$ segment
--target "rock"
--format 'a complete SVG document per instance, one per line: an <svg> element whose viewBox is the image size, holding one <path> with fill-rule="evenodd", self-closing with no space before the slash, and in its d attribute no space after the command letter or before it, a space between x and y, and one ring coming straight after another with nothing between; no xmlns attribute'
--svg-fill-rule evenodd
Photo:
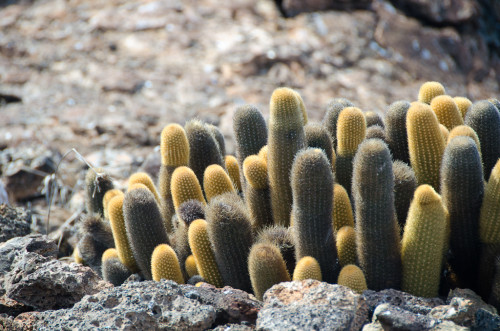
<svg viewBox="0 0 500 331"><path fill-rule="evenodd" d="M256 330L277 330L306 329L342 330L347 329L359 330L363 324L367 322L368 316L356 315L356 308L360 303L360 296L344 286L333 285L311 279L302 281L285 282L272 286L264 295L264 305L259 314L256 326Z"/></svg>
<svg viewBox="0 0 500 331"><path fill-rule="evenodd" d="M413 313L396 306L385 303L378 306L375 310L373 317L373 322L370 326L362 328L365 330L404 330L408 331L433 330L466 330L468 328L460 327L449 321L443 321L431 318L425 315Z"/></svg>
<svg viewBox="0 0 500 331"><path fill-rule="evenodd" d="M478 14L476 2L472 0L452 0L444 1L422 0L391 0L394 5L399 9L403 11L406 15L415 17L425 22L441 25L458 25L473 20Z"/></svg>
<svg viewBox="0 0 500 331"><path fill-rule="evenodd" d="M491 312L481 308L477 310L475 317L475 328L473 329L487 331L500 330L500 316L497 315L492 313Z"/></svg>
<svg viewBox="0 0 500 331"><path fill-rule="evenodd" d="M292 17L297 15L303 12L307 12L327 10L335 9L338 10L343 10L364 9L369 7L372 1L373 0L283 0L280 5L279 6L282 13L287 17ZM278 4L281 2L276 1Z"/></svg>
<svg viewBox="0 0 500 331"><path fill-rule="evenodd" d="M17 237L0 244L0 293L2 296L5 292L4 281L7 275L14 267L16 262L22 259L24 255L32 253L51 259L55 259L58 251L57 244L54 240L50 240L45 236L38 234L33 234L23 237Z"/></svg>
<svg viewBox="0 0 500 331"><path fill-rule="evenodd" d="M27 199L40 195L40 187L43 181L46 176L53 173L61 156L56 152L40 145L35 148L10 148L0 151L0 173L2 173L4 183L11 202Z"/></svg>
<svg viewBox="0 0 500 331"><path fill-rule="evenodd" d="M74 263L69 264L33 253L27 253L20 260L19 258L14 267L6 278L4 283L7 297L39 310L58 309L71 307L75 303L81 300L81 298L88 294L94 294L106 288L113 287L110 283L104 281L91 269L82 265Z"/></svg>
<svg viewBox="0 0 500 331"><path fill-rule="evenodd" d="M216 327L219 323L223 325L228 323L228 319L223 317L228 312L223 312L225 308L220 305L221 300L231 300L232 294L237 295L239 299L228 306L235 308L242 302L252 303L254 307L260 307L260 302L251 299L249 295L241 291L227 288L221 289L202 289L187 285L179 285L174 282L164 280L160 282L148 281L127 283L119 287L109 288L99 293L85 297L70 309L65 309L40 313L30 316L36 321L32 324L35 329L49 326L53 329L80 329L107 328L121 330L135 329L148 330L167 330L178 329L201 330Z"/></svg>
<svg viewBox="0 0 500 331"><path fill-rule="evenodd" d="M213 329L210 330L215 331L250 331L255 329L251 327L246 325L238 324L226 324L224 325L220 325Z"/></svg>
<svg viewBox="0 0 500 331"><path fill-rule="evenodd" d="M23 326L16 321L15 322L12 318L6 317L5 317L0 314L0 330L17 331L23 331Z"/></svg>
<svg viewBox="0 0 500 331"><path fill-rule="evenodd" d="M158 181L158 177L159 171L161 164L161 158L159 148L157 149L155 148L154 152L148 155L140 167L139 166L138 172L145 172L149 174L154 182L156 183Z"/></svg>
<svg viewBox="0 0 500 331"><path fill-rule="evenodd" d="M10 207L5 204L0 204L0 243L6 241L15 237L21 237L27 235L31 232L30 226L31 222L31 215L25 210L21 208L16 208Z"/></svg>
<svg viewBox="0 0 500 331"><path fill-rule="evenodd" d="M0 297L0 317L2 315L1 314L5 314L9 316L16 316L22 313L27 312L32 310L32 308L14 300L10 299L4 295Z"/></svg>
<svg viewBox="0 0 500 331"><path fill-rule="evenodd" d="M392 289L388 289L377 292L370 290L364 291L361 298L366 302L371 315L377 306L386 303L413 313L418 314L426 315L435 307L444 304L444 301L438 298L423 298L414 296L404 292Z"/></svg>
<svg viewBox="0 0 500 331"><path fill-rule="evenodd" d="M447 305L443 305L433 308L429 315L434 318L451 321L458 325L474 328L477 328L479 322L490 325L495 323L495 318L498 318L496 309L492 306L485 303L479 296L469 289L456 289L449 292L447 300ZM480 321L476 321L477 313L481 310L485 312L479 313ZM487 317L489 312L492 316L488 322Z"/></svg>

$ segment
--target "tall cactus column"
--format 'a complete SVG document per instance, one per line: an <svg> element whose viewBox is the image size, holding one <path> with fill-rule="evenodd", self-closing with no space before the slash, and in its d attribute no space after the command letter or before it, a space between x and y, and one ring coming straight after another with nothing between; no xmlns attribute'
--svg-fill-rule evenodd
<svg viewBox="0 0 500 331"><path fill-rule="evenodd" d="M273 213L274 223L278 225L288 226L290 222L290 216L292 205L292 192L290 184L290 173L295 155L301 148L305 147L305 137L303 125L303 117L298 100L294 91L288 88L279 88L273 92L270 103L269 135L268 150L268 168L270 184L271 200Z"/></svg>
<svg viewBox="0 0 500 331"><path fill-rule="evenodd" d="M356 226L359 263L366 277L368 288L377 291L389 288L399 289L401 281L401 259L399 241L399 231L395 215L394 198L394 181L391 156L387 145L379 139L367 139L360 145L354 161L353 186L353 195L355 204Z"/></svg>

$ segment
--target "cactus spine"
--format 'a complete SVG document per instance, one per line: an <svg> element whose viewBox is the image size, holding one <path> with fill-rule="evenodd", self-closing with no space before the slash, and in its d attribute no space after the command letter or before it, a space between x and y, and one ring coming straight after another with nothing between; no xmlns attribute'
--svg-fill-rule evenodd
<svg viewBox="0 0 500 331"><path fill-rule="evenodd" d="M295 243L294 238L292 234L291 228L288 228L280 226L271 226L263 229L259 234L256 241L256 242L261 243L268 243L272 244L276 246L280 249L281 254L285 261L289 274L292 274L296 265L295 254Z"/></svg>
<svg viewBox="0 0 500 331"><path fill-rule="evenodd" d="M109 201L113 198L118 195L124 195L122 191L118 189L111 189L106 192L103 198L103 205L104 219L105 219L109 220L108 207Z"/></svg>
<svg viewBox="0 0 500 331"><path fill-rule="evenodd" d="M161 279L172 280L179 284L183 284L184 282L183 276L180 267L178 259L175 252L169 245L165 244L159 244L154 250L151 257L151 266L152 268L151 273L154 281L160 281Z"/></svg>
<svg viewBox="0 0 500 331"><path fill-rule="evenodd" d="M360 109L355 107L347 107L340 113L337 124L337 147L336 172L337 181L345 188L349 195L351 195L351 187L353 167L353 160L359 145L365 138L366 132L366 121L364 115Z"/></svg>
<svg viewBox="0 0 500 331"><path fill-rule="evenodd" d="M299 150L305 147L305 141L303 125L303 117L294 91L288 88L279 88L273 92L270 103L270 108L268 154L268 168L273 216L275 225L289 226L290 222L290 216L292 205L292 195L290 183L290 173L295 155Z"/></svg>
<svg viewBox="0 0 500 331"><path fill-rule="evenodd" d="M104 218L104 212L103 199L105 194L110 190L114 188L112 181L108 174L105 173L103 169L99 168L89 168L86 174L85 182L86 184L86 200L85 200L87 212L90 214L96 214Z"/></svg>
<svg viewBox="0 0 500 331"><path fill-rule="evenodd" d="M394 185L394 194L396 214L400 229L403 230L406 222L407 216L411 201L413 199L414 193L417 187L417 182L414 171L405 163L399 160L393 161Z"/></svg>
<svg viewBox="0 0 500 331"><path fill-rule="evenodd" d="M419 185L425 184L429 184L437 191L439 191L440 179L440 168L442 156L444 152L445 144L436 115L429 106L421 103L412 103L407 114L407 129L409 150L411 165L414 171Z"/></svg>
<svg viewBox="0 0 500 331"><path fill-rule="evenodd" d="M189 143L184 129L179 124L169 124L162 130L160 146L161 156L161 162L158 185L162 203L162 214L165 222L166 228L169 233L172 231L172 226L171 219L175 212L171 191L171 181L174 170L178 167L188 165L189 157Z"/></svg>
<svg viewBox="0 0 500 331"><path fill-rule="evenodd" d="M205 220L200 219L193 221L189 227L188 234L190 247L196 262L197 269L200 275L209 283L219 288L224 285L216 262L214 253L208 236L207 223Z"/></svg>
<svg viewBox="0 0 500 331"><path fill-rule="evenodd" d="M208 234L213 247L218 268L221 274L224 284L247 292L251 290L251 284L248 272L247 260L253 241L253 236L251 222L243 201L234 193L225 193L212 199L206 212L206 216L208 225Z"/></svg>
<svg viewBox="0 0 500 331"><path fill-rule="evenodd" d="M372 126L378 126L382 128L383 130L385 127L385 125L383 120L377 112L372 111L371 111L364 112L364 113L366 121L367 127L368 128Z"/></svg>
<svg viewBox="0 0 500 331"><path fill-rule="evenodd" d="M483 175L480 156L475 143L470 137L454 137L447 146L444 153L441 172L441 184L443 203L449 212L451 233L450 246L453 258L448 260L457 275L461 285L470 288L475 288L479 253L479 222L480 210L484 192Z"/></svg>
<svg viewBox="0 0 500 331"><path fill-rule="evenodd" d="M191 168L197 177L199 183L203 183L203 177L205 169L212 164L217 164L224 168L224 161L217 141L209 128L200 121L193 119L186 123L185 129L189 144L189 168Z"/></svg>
<svg viewBox="0 0 500 331"><path fill-rule="evenodd" d="M138 183L143 184L152 192L158 204L162 203L161 202L161 199L151 178L147 173L141 172L140 172L132 174L129 178L128 185L131 186Z"/></svg>
<svg viewBox="0 0 500 331"><path fill-rule="evenodd" d="M223 168L216 164L208 166L205 170L204 175L204 181L203 186L208 202L214 197L227 192L235 192L232 181L229 176Z"/></svg>
<svg viewBox="0 0 500 331"><path fill-rule="evenodd" d="M327 129L332 139L333 152L337 150L337 124L339 115L342 110L347 107L353 107L354 105L352 102L344 98L334 98L327 104L325 115L323 119L323 126Z"/></svg>
<svg viewBox="0 0 500 331"><path fill-rule="evenodd" d="M342 269L339 275L337 283L340 285L348 287L355 292L359 294L363 294L363 291L367 290L367 283L363 272L358 266L354 265L345 265Z"/></svg>
<svg viewBox="0 0 500 331"><path fill-rule="evenodd" d="M251 248L248 260L248 271L250 275L253 290L254 294L258 300L262 300L264 294L269 288L278 283L283 282L290 281L290 277L286 268L285 263L279 249L275 246L271 244L257 243Z"/></svg>
<svg viewBox="0 0 500 331"><path fill-rule="evenodd" d="M356 226L358 250L358 258L360 265L364 272L369 288L376 291L388 288L399 289L401 280L401 263L399 241L399 229L395 218L394 197L394 181L391 156L387 145L377 138L363 141L354 160L353 187L353 195L355 204Z"/></svg>
<svg viewBox="0 0 500 331"><path fill-rule="evenodd" d="M455 102L459 110L463 120L464 119L465 119L467 111L472 104L472 103L468 98L464 97L454 97L453 99Z"/></svg>
<svg viewBox="0 0 500 331"><path fill-rule="evenodd" d="M132 274L130 270L120 262L117 252L114 248L110 248L104 252L102 256L102 271L103 279L111 283L115 286L119 286Z"/></svg>
<svg viewBox="0 0 500 331"><path fill-rule="evenodd" d="M446 212L440 197L431 186L425 184L418 187L415 192L415 196L410 207L402 241L402 259L403 271L402 290L416 296L429 297L437 297L438 293L441 271L443 264L443 250L446 243L447 236L446 229L447 227Z"/></svg>
<svg viewBox="0 0 500 331"><path fill-rule="evenodd" d="M267 164L259 157L255 155L252 155L246 158L243 165L243 170L247 183L245 191L245 198L247 206L253 220L253 228L256 230L273 224L272 211L270 199L270 195L267 170Z"/></svg>
<svg viewBox="0 0 500 331"><path fill-rule="evenodd" d="M350 264L357 264L357 251L356 236L356 232L354 228L350 226L343 226L337 233L336 240L336 244L339 261L340 265L343 267Z"/></svg>
<svg viewBox="0 0 500 331"><path fill-rule="evenodd" d="M471 127L477 134L481 143L481 152L484 168L484 176L486 180L490 175L491 171L500 157L500 112L491 102L484 100L475 103L470 107L465 120L465 124Z"/></svg>
<svg viewBox="0 0 500 331"><path fill-rule="evenodd" d="M108 207L110 223L112 229L113 237L118 256L122 264L135 273L139 270L132 252L127 235L123 212L123 207L124 195L119 195L112 198L109 202Z"/></svg>
<svg viewBox="0 0 500 331"><path fill-rule="evenodd" d="M298 281L308 279L312 279L322 281L322 277L320 265L315 258L309 256L305 256L299 260L296 266L294 271L292 281Z"/></svg>
<svg viewBox="0 0 500 331"><path fill-rule="evenodd" d="M193 256L195 255L189 255L187 259L185 260L185 264L186 274L188 275L189 279L196 275L199 275L199 273L195 257Z"/></svg>
<svg viewBox="0 0 500 331"><path fill-rule="evenodd" d="M240 175L240 168L238 164L237 160L234 156L230 155L226 155L225 158L225 165L229 176L237 192L241 192L242 191L242 187Z"/></svg>
<svg viewBox="0 0 500 331"><path fill-rule="evenodd" d="M190 168L183 166L177 168L172 175L171 186L171 190L173 203L176 211L181 204L187 201L192 199L197 200L205 204L205 200L198 180L194 172Z"/></svg>
<svg viewBox="0 0 500 331"><path fill-rule="evenodd" d="M441 95L436 97L431 101L430 105L432 109L435 113L440 123L444 125L448 130L452 130L456 126L464 124L462 116L453 98L447 95Z"/></svg>
<svg viewBox="0 0 500 331"><path fill-rule="evenodd" d="M151 256L155 248L161 244L170 244L159 208L153 194L149 190L139 188L130 191L126 193L123 203L123 212L128 241L129 241L135 260L145 279L152 279L151 268Z"/></svg>
<svg viewBox="0 0 500 331"><path fill-rule="evenodd" d="M332 224L334 232L335 233L339 232L337 231L344 226L349 226L354 227L354 220L352 208L350 200L346 190L342 185L335 183L334 185L332 217Z"/></svg>
<svg viewBox="0 0 500 331"><path fill-rule="evenodd" d="M326 282L335 282L339 270L336 260L335 238L332 227L332 209L334 180L330 165L324 153L321 149L307 148L298 153L293 165L291 178L293 197L293 215L296 239L296 260L306 256L311 256L317 259L321 267L323 278Z"/></svg>
<svg viewBox="0 0 500 331"><path fill-rule="evenodd" d="M386 126L385 130L387 138L387 143L392 153L394 160L400 160L410 165L410 159L408 147L408 142L406 126L406 121L408 109L410 108L410 103L407 101L396 101L390 105L386 114L385 121Z"/></svg>
<svg viewBox="0 0 500 331"><path fill-rule="evenodd" d="M418 101L423 103L430 104L432 100L436 97L440 95L444 95L446 92L444 87L441 83L434 81L429 81L423 84L422 84L419 90L418 97Z"/></svg>
<svg viewBox="0 0 500 331"><path fill-rule="evenodd" d="M214 125L210 124L205 124L206 128L211 132L216 141L219 148L220 153L223 157L226 155L225 142L224 136L220 130L219 129L219 128Z"/></svg>

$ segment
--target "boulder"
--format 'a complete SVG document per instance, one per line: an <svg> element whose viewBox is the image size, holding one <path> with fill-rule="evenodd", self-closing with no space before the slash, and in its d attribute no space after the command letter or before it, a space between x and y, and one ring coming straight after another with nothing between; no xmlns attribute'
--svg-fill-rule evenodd
<svg viewBox="0 0 500 331"><path fill-rule="evenodd" d="M15 208L11 207L6 204L0 204L0 243L4 242L10 239L17 237L21 237L27 235L31 232L30 226L31 222L31 215L25 210L21 208Z"/></svg>

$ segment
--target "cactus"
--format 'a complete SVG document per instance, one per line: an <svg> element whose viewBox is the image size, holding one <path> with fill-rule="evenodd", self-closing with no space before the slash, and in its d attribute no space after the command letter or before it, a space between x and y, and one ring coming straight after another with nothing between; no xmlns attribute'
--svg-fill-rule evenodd
<svg viewBox="0 0 500 331"><path fill-rule="evenodd" d="M171 240L171 246L174 250L178 258L181 270L185 279L189 279L189 276L186 271L186 267L185 262L188 257L192 254L189 244L188 239L188 232L189 224L177 218L178 221L175 224L175 231L169 239Z"/></svg>
<svg viewBox="0 0 500 331"><path fill-rule="evenodd" d="M259 243L267 243L272 244L276 246L280 249L281 254L284 259L289 274L293 273L296 266L295 253L295 243L294 238L292 234L291 228L288 228L280 226L272 226L264 229L259 233L256 242Z"/></svg>
<svg viewBox="0 0 500 331"><path fill-rule="evenodd" d="M354 160L353 187L353 193L355 208L358 251L358 258L360 265L364 272L369 288L377 291L388 288L399 289L401 280L401 263L399 241L399 229L395 218L394 197L394 178L390 153L386 144L378 139L368 139L361 144Z"/></svg>
<svg viewBox="0 0 500 331"><path fill-rule="evenodd" d="M224 168L224 161L218 143L208 127L200 121L194 119L187 122L185 126L185 129L189 144L189 166L193 171L197 178L199 183L203 183L203 177L205 169L210 165L217 164Z"/></svg>
<svg viewBox="0 0 500 331"><path fill-rule="evenodd" d="M450 131L447 142L448 144L454 137L459 136L465 136L469 137L473 139L477 147L478 151L480 151L481 150L480 145L481 147L480 142L476 132L469 126L465 125L461 125L455 127Z"/></svg>
<svg viewBox="0 0 500 331"><path fill-rule="evenodd" d="M443 251L447 237L446 228L447 227L446 212L440 197L431 186L425 184L418 187L410 207L402 241L402 263L403 269L402 290L416 296L427 297L437 297L438 293L441 271L443 264Z"/></svg>
<svg viewBox="0 0 500 331"><path fill-rule="evenodd" d="M441 83L434 81L429 81L423 84L422 84L419 90L418 97L418 101L423 103L430 104L433 99L438 96L446 94L445 88L444 87Z"/></svg>
<svg viewBox="0 0 500 331"><path fill-rule="evenodd" d="M286 268L285 263L279 249L275 246L271 244L257 243L251 247L248 259L248 269L254 294L258 300L262 300L264 294L269 288L278 283L283 282L290 281L290 277Z"/></svg>
<svg viewBox="0 0 500 331"><path fill-rule="evenodd" d="M299 108L301 112L304 126L308 123L308 119L307 112L305 105L301 96L297 91L291 90L294 92L298 102Z"/></svg>
<svg viewBox="0 0 500 331"><path fill-rule="evenodd" d="M108 174L105 173L103 169L99 168L89 168L86 174L85 181L86 193L86 197L85 201L87 212L90 214L96 214L104 218L104 213L103 198L107 191L114 188L112 181ZM100 264L100 258L99 261Z"/></svg>
<svg viewBox="0 0 500 331"><path fill-rule="evenodd" d="M187 276L188 274L188 279L189 279L196 275L199 275L199 273L195 257L193 256L195 255L189 255L185 261L185 267Z"/></svg>
<svg viewBox="0 0 500 331"><path fill-rule="evenodd" d="M366 129L366 134L365 139L374 139L376 138L381 140L385 142L387 142L387 137L384 128L378 125L372 125Z"/></svg>
<svg viewBox="0 0 500 331"><path fill-rule="evenodd" d="M500 157L500 112L491 102L484 100L475 103L470 107L465 120L465 124L471 127L477 134L479 138L482 158L484 168L484 175L486 180L490 175L491 171Z"/></svg>
<svg viewBox="0 0 500 331"><path fill-rule="evenodd" d="M248 184L247 185L245 191L245 198L247 206L253 221L252 225L255 231L256 230L273 224L272 211L270 199L270 193L268 181L267 165L260 157L253 155L246 158L243 165L244 175Z"/></svg>
<svg viewBox="0 0 500 331"><path fill-rule="evenodd" d="M399 160L393 161L394 185L394 193L396 216L401 230L403 230L406 222L407 216L411 201L413 199L414 193L417 187L417 181L413 169L403 162Z"/></svg>
<svg viewBox="0 0 500 331"><path fill-rule="evenodd" d="M216 164L214 164L209 166L205 169L204 176L203 188L208 202L214 197L224 193L231 192L235 192L232 182L227 173L222 167Z"/></svg>
<svg viewBox="0 0 500 331"><path fill-rule="evenodd" d="M334 233L338 233L338 230L344 226L350 226L354 227L354 220L352 208L350 200L346 190L342 185L335 183L334 186L333 200L332 219L332 224Z"/></svg>
<svg viewBox="0 0 500 331"><path fill-rule="evenodd" d="M332 140L333 151L335 152L337 149L337 124L339 115L342 110L347 107L354 107L354 104L350 101L344 98L334 98L328 103L325 115L322 122L324 127L326 128L330 135Z"/></svg>
<svg viewBox="0 0 500 331"><path fill-rule="evenodd" d="M102 258L102 271L103 279L111 283L115 286L119 286L132 274L130 270L124 265L120 261L118 257L117 251L113 248L109 248L103 253Z"/></svg>
<svg viewBox="0 0 500 331"><path fill-rule="evenodd" d="M479 233L481 242L487 244L500 244L500 158L496 164L491 173L485 188L484 197L481 207L480 214L480 222Z"/></svg>
<svg viewBox="0 0 500 331"><path fill-rule="evenodd" d="M268 153L268 146L266 145L262 147L258 154L258 155L266 164L267 167Z"/></svg>
<svg viewBox="0 0 500 331"><path fill-rule="evenodd" d="M323 150L328 158L329 162L332 166L335 162L335 154L333 153L333 149L332 140L327 130L322 126L318 124L309 124L304 127L306 146L315 148L319 148Z"/></svg>
<svg viewBox="0 0 500 331"><path fill-rule="evenodd" d="M344 187L351 197L351 187L353 167L353 160L359 145L365 138L366 132L366 123L365 118L361 110L355 107L347 107L340 113L337 124L337 148L336 171L335 171L337 182Z"/></svg>
<svg viewBox="0 0 500 331"><path fill-rule="evenodd" d="M492 288L491 289L491 297L489 301L490 304L494 306L497 310L497 311L500 310L500 258L497 258L495 262L495 274Z"/></svg>
<svg viewBox="0 0 500 331"><path fill-rule="evenodd" d="M464 124L461 112L452 97L445 95L441 95L436 97L431 101L430 105L432 109L435 113L440 123L444 125L448 130L452 130L456 126Z"/></svg>
<svg viewBox="0 0 500 331"><path fill-rule="evenodd" d="M151 272L153 280L160 281L161 279L172 280L180 284L184 284L184 279L182 274L177 256L173 249L167 244L159 244L154 250L151 257Z"/></svg>
<svg viewBox="0 0 500 331"><path fill-rule="evenodd" d="M190 168L183 166L176 168L172 175L171 186L171 190L172 198L175 210L177 210L181 204L187 201L192 199L197 200L204 204L205 204L205 200L198 180L194 172Z"/></svg>
<svg viewBox="0 0 500 331"><path fill-rule="evenodd" d="M464 119L465 119L467 111L472 104L472 103L469 99L465 97L460 97L458 96L453 98L459 110L463 120Z"/></svg>
<svg viewBox="0 0 500 331"><path fill-rule="evenodd" d="M110 223L112 230L114 242L120 262L133 272L137 272L139 269L134 258L132 250L127 236L123 212L123 207L124 195L117 195L109 201L108 207Z"/></svg>
<svg viewBox="0 0 500 331"><path fill-rule="evenodd" d="M200 275L209 283L219 288L224 285L215 259L215 255L208 236L207 223L204 219L198 219L193 221L189 227L188 234L190 247L196 262L197 269Z"/></svg>
<svg viewBox="0 0 500 331"><path fill-rule="evenodd" d="M225 144L224 136L220 130L219 129L219 128L214 125L210 124L205 124L207 129L211 132L216 141L218 145L219 149L221 155L224 156L226 155L226 151Z"/></svg>
<svg viewBox="0 0 500 331"><path fill-rule="evenodd" d="M94 213L93 215L87 215L83 220L80 226L79 232L81 236L81 238L76 246L85 264L92 268L98 275L101 275L101 263L102 254L109 248L114 248L112 231L108 223Z"/></svg>
<svg viewBox="0 0 500 331"><path fill-rule="evenodd" d="M273 216L275 225L289 226L290 220L290 214L292 206L292 195L290 183L290 173L295 155L299 150L305 147L305 141L303 125L303 117L294 91L288 88L279 88L273 92L270 103L269 135L268 150L268 168Z"/></svg>
<svg viewBox="0 0 500 331"><path fill-rule="evenodd" d="M406 126L406 122L407 112L410 107L410 103L407 101L396 101L389 106L385 119L385 130L387 138L387 143L392 153L394 160L400 160L410 165L410 158L409 154L407 133Z"/></svg>
<svg viewBox="0 0 500 331"><path fill-rule="evenodd" d="M322 281L321 269L317 260L309 256L305 256L299 260L294 270L292 280L297 281L308 279L312 279Z"/></svg>
<svg viewBox="0 0 500 331"><path fill-rule="evenodd" d="M138 183L143 184L152 192L158 204L162 204L161 203L160 197L153 182L151 178L147 173L143 172L139 172L132 174L129 178L128 183L129 187L133 185Z"/></svg>
<svg viewBox="0 0 500 331"><path fill-rule="evenodd" d="M489 98L488 101L494 105L499 112L500 112L500 101L498 99L494 98Z"/></svg>
<svg viewBox="0 0 500 331"><path fill-rule="evenodd" d="M205 205L199 201L192 199L194 200L189 200L185 202L180 205L177 212L179 219L182 220L188 227L195 219L205 219Z"/></svg>
<svg viewBox="0 0 500 331"><path fill-rule="evenodd" d="M178 167L188 165L189 157L189 143L183 127L177 124L169 124L162 130L160 146L161 156L161 163L159 175L158 187L162 202L161 208L167 231L168 233L172 232L172 217L175 213L171 192L171 180L174 170Z"/></svg>
<svg viewBox="0 0 500 331"><path fill-rule="evenodd" d="M366 111L368 112L364 112L366 123L367 128L371 127L372 126L378 126L382 128L383 129L386 127L382 118L377 112L373 111Z"/></svg>
<svg viewBox="0 0 500 331"><path fill-rule="evenodd" d="M254 105L245 105L237 108L233 118L233 127L237 153L238 162L240 169L242 169L244 160L251 155L257 154L267 143L267 128L266 123L262 114ZM241 182L244 183L244 179L241 173Z"/></svg>
<svg viewBox="0 0 500 331"><path fill-rule="evenodd" d="M342 267L351 264L357 264L357 254L356 233L355 229L351 226L344 226L337 232L336 239L336 245L339 262Z"/></svg>
<svg viewBox="0 0 500 331"><path fill-rule="evenodd" d="M452 257L449 261L452 268L457 275L461 285L470 288L475 288L479 253L479 224L480 210L484 192L483 175L480 156L475 143L471 138L459 136L452 139L447 146L443 157L441 173L441 186L443 202L449 213L451 234L450 241L450 246Z"/></svg>
<svg viewBox="0 0 500 331"><path fill-rule="evenodd" d="M109 220L108 209L108 205L110 200L114 197L118 195L124 195L122 191L118 189L110 189L112 190L108 190L104 195L103 200L103 207L104 219Z"/></svg>
<svg viewBox="0 0 500 331"><path fill-rule="evenodd" d="M445 143L445 146L448 139L449 135L449 131L448 130L443 124L439 124L439 126L443 139Z"/></svg>
<svg viewBox="0 0 500 331"><path fill-rule="evenodd" d="M429 106L424 104L415 102L409 107L407 115L407 129L409 150L411 165L414 171L419 185L425 184L429 184L437 191L439 191L440 180L439 176L442 156L444 152L445 144L436 115Z"/></svg>
<svg viewBox="0 0 500 331"><path fill-rule="evenodd" d="M227 170L229 176L231 180L233 185L237 191L237 192L241 192L242 190L241 180L240 173L240 168L238 164L237 160L234 156L230 155L226 155L225 158L225 166Z"/></svg>
<svg viewBox="0 0 500 331"><path fill-rule="evenodd" d="M212 199L207 209L206 214L208 225L208 234L213 247L218 268L221 274L224 284L247 292L251 290L251 285L248 273L247 262L248 255L253 242L253 236L251 223L249 215L242 200L234 193L227 193Z"/></svg>
<svg viewBox="0 0 500 331"><path fill-rule="evenodd" d="M77 245L74 249L72 256L73 256L74 260L75 263L82 264L84 263L83 258L82 258L78 248L78 246Z"/></svg>
<svg viewBox="0 0 500 331"><path fill-rule="evenodd" d="M327 282L335 282L339 271L336 259L335 237L333 233L332 222L333 189L334 181L332 170L324 152L320 149L308 148L298 152L293 165L291 178L293 197L293 214L296 242L296 260L306 256L311 256L317 259L321 267L323 279Z"/></svg>
<svg viewBox="0 0 500 331"><path fill-rule="evenodd" d="M345 265L342 269L339 275L337 283L340 285L348 287L355 292L359 294L363 294L363 291L367 290L367 283L363 272L358 266L354 265Z"/></svg>
<svg viewBox="0 0 500 331"><path fill-rule="evenodd" d="M152 279L151 268L151 256L155 248L161 244L169 244L169 242L159 207L152 193L148 190L141 188L137 188L126 193L123 202L123 211L127 237L136 262L145 279Z"/></svg>

